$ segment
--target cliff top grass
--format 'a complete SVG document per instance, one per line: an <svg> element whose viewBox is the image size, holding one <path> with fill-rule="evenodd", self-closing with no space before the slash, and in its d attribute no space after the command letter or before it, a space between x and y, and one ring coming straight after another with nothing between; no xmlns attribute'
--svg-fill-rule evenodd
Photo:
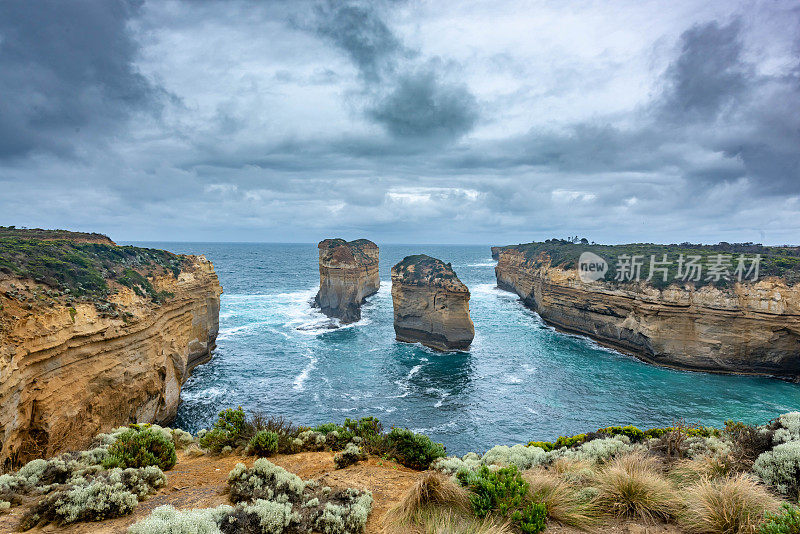
<svg viewBox="0 0 800 534"><path fill-rule="evenodd" d="M68 240L77 242L94 243L100 243L110 245L116 245L108 236L98 233L75 232L66 230L57 229L53 230L34 228L36 229L18 228L14 226L0 226L0 238L38 239L43 241L54 240Z"/></svg>
<svg viewBox="0 0 800 534"><path fill-rule="evenodd" d="M368 253L367 250L378 250L377 245L371 241L366 239L360 239L349 241L339 238L334 238L321 241L318 245L322 255L324 253L326 261L345 262L355 261L364 264L369 264L377 262L377 257Z"/></svg>
<svg viewBox="0 0 800 534"><path fill-rule="evenodd" d="M436 258L423 254L406 257L392 268L392 276L402 278L402 283L411 285L440 287L454 291L468 291L467 287L459 280L450 263L446 263Z"/></svg>
<svg viewBox="0 0 800 534"><path fill-rule="evenodd" d="M637 243L617 245L608 245L559 239L549 239L545 241L498 247L499 250L518 250L524 253L526 259L535 263L549 258L551 265L567 270L576 268L579 257L584 252L591 252L605 259L608 264L608 271L603 281L609 283L630 283L625 280L617 281L618 272L634 256L641 258L641 281L645 280L651 272L651 256L655 262L654 267L667 270L666 282L662 270L655 270L649 284L660 289L675 283L699 286L710 285L717 287L729 287L738 280L736 271L740 258L744 257L744 268L749 270L756 255L760 255L758 266L758 279L773 276L782 278L788 285L793 285L800 281L800 247L790 246L768 246L752 243L731 243L723 242L713 245L685 243L673 244ZM690 257L699 257L696 263L702 266L700 280L683 280L687 270L686 263ZM727 276L708 276L708 267L717 263L722 262L721 270L727 271ZM753 272L748 276L743 276L743 280L752 280ZM681 255L684 260L682 267L679 261ZM665 254L667 263L661 263Z"/></svg>
<svg viewBox="0 0 800 534"><path fill-rule="evenodd" d="M32 280L71 297L89 300L102 300L113 292L113 283L129 287L139 295L160 302L171 295L156 291L147 279L147 276L170 273L177 277L186 258L163 250L85 242L78 242L66 239L45 240L37 238L24 238L0 234L0 279L3 275Z"/></svg>

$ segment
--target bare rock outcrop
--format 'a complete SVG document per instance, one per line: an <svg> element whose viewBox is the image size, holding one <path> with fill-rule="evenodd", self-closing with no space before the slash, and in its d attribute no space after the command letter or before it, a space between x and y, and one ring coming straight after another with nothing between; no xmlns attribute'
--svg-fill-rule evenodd
<svg viewBox="0 0 800 534"><path fill-rule="evenodd" d="M586 335L603 344L630 354L648 362L675 368L715 372L772 375L794 380L800 379L800 285L789 286L779 277L767 277L756 282L736 283L728 287L672 285L660 290L645 283L615 285L604 281L582 282L575 268L566 269L552 265L546 253L530 258L516 246L497 248L498 263L495 269L498 287L517 293L525 304L537 312L548 323L565 331Z"/></svg>
<svg viewBox="0 0 800 534"><path fill-rule="evenodd" d="M379 264L379 250L376 244L366 239L361 239L348 242L342 239L325 239L318 244L319 256L320 287L315 299L315 304L328 316L337 318L343 323L351 323L361 319L361 306L367 297L376 293L380 287Z"/></svg>
<svg viewBox="0 0 800 534"><path fill-rule="evenodd" d="M8 466L35 456L49 456L60 451L84 448L97 433L130 423L166 423L175 417L182 387L193 367L210 359L218 332L221 288L212 264L202 256L178 256L148 249L136 250L160 254L171 261L166 269L150 263L136 271L125 263L117 280L105 279L110 291L100 300L74 297L75 292L55 290L30 278L0 273L0 449L0 461ZM99 250L109 258L122 253L123 248L103 244ZM126 248L133 258L140 253Z"/></svg>
<svg viewBox="0 0 800 534"><path fill-rule="evenodd" d="M470 290L458 279L450 264L426 255L413 255L405 258L391 269L394 316L394 327L397 340L412 343L417 342L438 350L466 350L470 345L474 337L474 326L469 313Z"/></svg>

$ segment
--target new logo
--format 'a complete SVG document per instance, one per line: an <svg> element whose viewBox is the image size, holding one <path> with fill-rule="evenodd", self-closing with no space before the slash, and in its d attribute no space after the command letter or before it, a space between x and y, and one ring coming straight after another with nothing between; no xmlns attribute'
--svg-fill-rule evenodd
<svg viewBox="0 0 800 534"><path fill-rule="evenodd" d="M578 270L579 276L582 282L586 283L603 279L608 271L608 264L603 258L591 252L584 252L580 255L577 268Z"/></svg>

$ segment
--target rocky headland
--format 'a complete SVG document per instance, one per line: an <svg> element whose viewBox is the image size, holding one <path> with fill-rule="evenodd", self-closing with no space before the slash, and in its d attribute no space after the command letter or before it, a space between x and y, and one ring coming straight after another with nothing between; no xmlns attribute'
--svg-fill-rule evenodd
<svg viewBox="0 0 800 534"><path fill-rule="evenodd" d="M466 350L474 339L474 326L469 313L470 290L458 279L450 264L426 255L413 255L405 258L391 269L394 316L394 327L397 340L411 343L418 342L426 346L439 350Z"/></svg>
<svg viewBox="0 0 800 534"><path fill-rule="evenodd" d="M514 292L547 323L565 331L589 336L600 343L633 355L648 362L675 368L715 372L771 375L793 380L800 378L800 287L795 282L798 259L794 249L784 250L762 247L762 277L754 281L723 280L716 284L703 281L696 283L681 282L655 283L646 281L619 283L609 277L596 281L582 282L576 267L578 256L587 246L550 243L531 243L525 245L493 247L492 252L498 261L495 271L498 287ZM637 252L634 245L597 247L596 252L607 259L613 254ZM717 254L716 245L694 250L698 254ZM668 246L660 246L656 258L669 251Z"/></svg>
<svg viewBox="0 0 800 534"><path fill-rule="evenodd" d="M319 256L320 287L315 299L315 305L328 316L337 318L343 323L351 323L361 319L361 306L367 297L376 293L380 287L379 264L379 250L376 244L366 239L361 239L348 242L342 239L325 239L318 244Z"/></svg>
<svg viewBox="0 0 800 534"><path fill-rule="evenodd" d="M209 359L218 331L221 288L212 264L202 256L182 256L159 250L116 246L105 236L78 234L73 242L68 234L60 230L57 238L43 239L41 234L0 236L0 407L0 460L7 466L29 458L86 446L96 433L133 422L158 423L173 420L180 400L180 390L193 367Z"/></svg>

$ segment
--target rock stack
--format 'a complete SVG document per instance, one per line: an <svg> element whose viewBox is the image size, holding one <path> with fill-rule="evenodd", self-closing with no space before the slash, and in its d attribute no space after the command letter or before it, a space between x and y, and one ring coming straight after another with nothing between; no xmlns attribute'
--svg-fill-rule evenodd
<svg viewBox="0 0 800 534"><path fill-rule="evenodd" d="M366 239L361 239L348 242L342 239L325 239L318 244L319 256L320 287L315 299L315 304L328 316L337 318L343 323L351 323L359 320L361 316L361 305L367 297L376 293L380 287L379 267L379 250L376 244Z"/></svg>
<svg viewBox="0 0 800 534"><path fill-rule="evenodd" d="M397 340L411 343L418 342L426 346L439 350L466 350L470 345L474 337L474 327L470 317L469 308L470 291L457 277L450 264L426 255L413 255L405 258L391 269L394 325Z"/></svg>

